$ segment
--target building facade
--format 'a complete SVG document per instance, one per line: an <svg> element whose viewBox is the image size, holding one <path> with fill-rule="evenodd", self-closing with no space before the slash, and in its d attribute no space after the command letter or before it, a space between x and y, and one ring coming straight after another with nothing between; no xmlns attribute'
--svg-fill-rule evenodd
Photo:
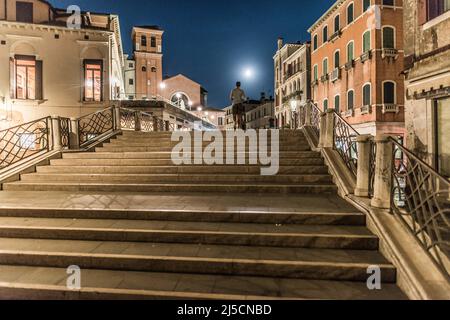
<svg viewBox="0 0 450 320"><path fill-rule="evenodd" d="M404 0L405 43L404 48L405 52L406 120L406 128L407 132L406 141L407 147L446 177L450 177L450 32L450 0Z"/></svg>
<svg viewBox="0 0 450 320"><path fill-rule="evenodd" d="M226 130L226 112L225 110L209 107L198 107L191 112L196 115L199 118L214 125L218 130Z"/></svg>
<svg viewBox="0 0 450 320"><path fill-rule="evenodd" d="M246 129L269 129L275 127L275 115L274 100L270 99L262 99L260 105L253 109L246 112Z"/></svg>
<svg viewBox="0 0 450 320"><path fill-rule="evenodd" d="M168 77L164 79L163 84L161 90L161 94L164 99L169 101L180 108L194 111L198 108L207 107L206 103L207 99L206 100L207 91L198 83L189 78L181 74L172 77Z"/></svg>
<svg viewBox="0 0 450 320"><path fill-rule="evenodd" d="M293 120L293 111L305 105L311 97L310 90L310 43L283 44L283 39L279 38L277 45L278 49L274 57L275 85L275 117L278 128L290 127Z"/></svg>
<svg viewBox="0 0 450 320"><path fill-rule="evenodd" d="M312 99L322 110L333 108L339 113L361 134L389 134L400 137L404 137L404 80L402 74L404 64L403 39L403 0L337 0L331 8L313 24L309 31L311 35Z"/></svg>

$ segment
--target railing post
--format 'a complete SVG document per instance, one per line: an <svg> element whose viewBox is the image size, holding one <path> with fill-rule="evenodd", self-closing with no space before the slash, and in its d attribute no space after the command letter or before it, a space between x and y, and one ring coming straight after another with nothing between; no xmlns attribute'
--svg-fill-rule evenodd
<svg viewBox="0 0 450 320"><path fill-rule="evenodd" d="M154 132L158 132L159 131L159 127L158 120L156 117L153 117L153 130Z"/></svg>
<svg viewBox="0 0 450 320"><path fill-rule="evenodd" d="M385 209L389 209L391 205L392 179L393 143L389 141L389 136L383 135L378 135L375 139L377 146L375 174L374 189L374 196L371 202L371 205L376 208Z"/></svg>
<svg viewBox="0 0 450 320"><path fill-rule="evenodd" d="M328 109L328 110L322 113L321 115L320 130L320 134L319 147L324 148L332 148L334 144L334 109Z"/></svg>
<svg viewBox="0 0 450 320"><path fill-rule="evenodd" d="M70 137L69 142L70 140L70 147L68 147L72 150L78 150L80 147L79 127L79 120L76 118L70 118L71 125L70 128Z"/></svg>
<svg viewBox="0 0 450 320"><path fill-rule="evenodd" d="M134 114L135 130L136 131L141 131L141 122L140 111L135 111Z"/></svg>
<svg viewBox="0 0 450 320"><path fill-rule="evenodd" d="M52 138L53 150L62 150L63 148L61 138L61 133L59 121L59 116L51 116L52 122Z"/></svg>
<svg viewBox="0 0 450 320"><path fill-rule="evenodd" d="M313 107L311 103L307 103L305 106L305 121L304 125L307 126L311 126L312 122L312 107Z"/></svg>
<svg viewBox="0 0 450 320"><path fill-rule="evenodd" d="M164 130L166 131L170 131L170 121L165 121L165 126Z"/></svg>
<svg viewBox="0 0 450 320"><path fill-rule="evenodd" d="M121 116L120 107L118 106L114 106L113 112L114 118L114 131L121 130Z"/></svg>
<svg viewBox="0 0 450 320"><path fill-rule="evenodd" d="M358 163L357 170L356 187L354 193L356 196L363 197L368 197L369 195L370 164L371 141L372 135L361 135L356 137L356 140L358 148Z"/></svg>

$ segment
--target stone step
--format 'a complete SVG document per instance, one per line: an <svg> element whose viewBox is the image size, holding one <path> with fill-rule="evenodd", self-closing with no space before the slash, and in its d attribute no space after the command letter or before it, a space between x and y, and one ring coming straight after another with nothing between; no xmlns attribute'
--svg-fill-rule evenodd
<svg viewBox="0 0 450 320"><path fill-rule="evenodd" d="M171 159L172 152L167 152L96 152L74 153L63 153L63 159ZM321 159L320 153L311 151L299 151L297 152L279 152L278 155L280 159L290 159L295 160L299 159L312 158ZM235 159L241 154L237 152L234 156ZM249 154L244 152L244 157L248 158ZM226 155L224 152L224 158Z"/></svg>
<svg viewBox="0 0 450 320"><path fill-rule="evenodd" d="M81 284L81 290L68 290L67 285L67 268L15 266L0 265L0 296L4 299L37 300L136 300L166 299L199 300L250 300L283 299L343 300L360 299L394 300L407 299L404 295L395 285L386 283L382 285L382 290L368 290L365 282L332 281L261 277L208 275L181 273L164 273L82 269Z"/></svg>
<svg viewBox="0 0 450 320"><path fill-rule="evenodd" d="M368 277L367 270L369 266L376 265L381 268L381 281L385 283L394 283L396 279L396 269L376 252L332 251L313 249L297 249L283 250L279 248L199 245L123 242L110 242L62 240L14 239L0 239L0 265L18 265L66 268L71 265L76 265L83 269L98 269L132 271L165 272L182 272L219 275L246 276L258 276L283 277L296 279L362 281L366 282Z"/></svg>
<svg viewBox="0 0 450 320"><path fill-rule="evenodd" d="M224 211L210 210L206 211L200 210L163 210L133 209L85 209L39 208L35 207L31 208L19 208L21 207L8 208L2 207L0 210L0 217L44 218L69 219L116 219L139 220L177 221L184 222L217 222L240 223L269 224L289 225L293 224L312 225L329 225L362 226L366 226L366 215L355 211L329 212L286 212L272 211L268 212L258 211L234 211L230 210Z"/></svg>
<svg viewBox="0 0 450 320"><path fill-rule="evenodd" d="M286 225L240 223L169 221L145 220L84 219L75 220L71 219L27 218L2 217L0 221L0 237L7 238L23 238L69 240L121 241L199 244L246 246L256 246L296 248L344 249L365 250L378 250L378 238L371 234L365 226L303 225L296 224Z"/></svg>
<svg viewBox="0 0 450 320"><path fill-rule="evenodd" d="M123 130L121 135L117 136L120 137L125 137L129 136L134 137L144 136L163 137L171 137L173 133L173 132L164 131L154 132L143 132L128 130ZM288 130L277 130L280 137L293 137L304 136L304 134L302 130L294 130L296 131ZM224 136L231 131L218 131ZM255 131L259 132L259 129ZM192 131L191 134L195 134ZM270 129L269 131L269 136L270 134Z"/></svg>
<svg viewBox="0 0 450 320"><path fill-rule="evenodd" d="M289 174L285 175L265 176L258 174L85 174L73 173L67 174L33 173L21 175L21 181L28 182L69 182L90 183L94 182L126 184L129 183L143 184L150 183L200 183L204 184L221 183L266 183L291 184L320 184L327 183L331 184L332 180L330 174L317 174L309 175L305 174L299 175Z"/></svg>
<svg viewBox="0 0 450 320"><path fill-rule="evenodd" d="M67 158L51 160L51 166L173 166L174 164L170 158L163 159L139 158L139 154L135 156L136 158L122 156L122 158L118 158L110 157L112 158L102 157L102 154L98 154L98 158L93 157L89 158L84 156L80 158ZM310 158L281 158L279 161L280 167L287 166L324 166L324 159L317 157L312 157ZM226 168L236 167L238 165L206 165L208 167L220 166ZM245 165L248 167L259 167L262 165ZM192 165L179 165L180 168L185 166L192 167ZM204 167L205 165L195 165L195 167Z"/></svg>
<svg viewBox="0 0 450 320"><path fill-rule="evenodd" d="M260 167L256 166L221 166L217 165L205 166L128 166L73 166L51 166L45 166L37 167L37 173L61 173L108 174L194 174L218 174L222 173L233 174L260 174ZM280 166L278 174L327 174L329 169L325 166L316 165L318 166Z"/></svg>
<svg viewBox="0 0 450 320"><path fill-rule="evenodd" d="M171 146L167 147L163 146L164 147L156 146L117 146L108 144L102 147L99 147L94 150L97 152L172 152L175 148ZM279 148L280 151L309 151L312 149L307 145L280 145ZM192 147L191 150L192 152L205 151L206 146L202 148ZM224 152L227 151L227 147L225 145L223 149ZM244 149L246 153L249 149L248 146ZM238 146L235 146L234 151L238 150Z"/></svg>
<svg viewBox="0 0 450 320"><path fill-rule="evenodd" d="M182 141L182 139L172 140L171 137L165 138L157 138L157 139L150 137L118 137L115 139L111 139L110 144L126 144L130 143L138 145L141 144L158 146L165 145L176 145ZM304 144L309 145L305 137L279 137L278 141L280 145L293 143L294 144ZM206 146L211 144L211 141L202 141L202 145ZM190 140L192 144L198 139L193 137ZM272 140L268 137L267 142L269 146ZM227 140L223 139L223 144L227 145ZM235 145L238 144L237 140L234 141ZM247 146L249 144L248 139L246 142Z"/></svg>
<svg viewBox="0 0 450 320"><path fill-rule="evenodd" d="M241 193L259 193L282 194L289 194L293 193L302 194L335 194L338 188L333 184L305 184L291 185L267 184L186 184L179 183L177 184L120 184L61 182L25 182L21 181L4 184L3 189L9 191L55 191L78 192L140 192L144 193L153 192L192 192Z"/></svg>

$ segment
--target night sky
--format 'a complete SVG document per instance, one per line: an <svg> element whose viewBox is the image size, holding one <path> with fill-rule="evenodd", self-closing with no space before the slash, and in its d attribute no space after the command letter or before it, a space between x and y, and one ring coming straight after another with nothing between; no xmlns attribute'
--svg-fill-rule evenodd
<svg viewBox="0 0 450 320"><path fill-rule="evenodd" d="M49 0L56 7L64 8L72 4L78 4L83 11L93 11L118 14L120 18L123 44L126 52L131 54L131 29L133 25L160 25L165 31L163 42L164 60L164 75L174 75L181 73L202 84L209 92L209 106L224 108L229 104L228 96L236 81L241 80L247 95L253 98L259 98L260 92L264 91L269 95L273 95L273 56L276 50L276 41L279 35L289 42L310 40L307 30L330 6L335 0L204 0ZM246 79L243 74L249 67L254 73L251 79Z"/></svg>

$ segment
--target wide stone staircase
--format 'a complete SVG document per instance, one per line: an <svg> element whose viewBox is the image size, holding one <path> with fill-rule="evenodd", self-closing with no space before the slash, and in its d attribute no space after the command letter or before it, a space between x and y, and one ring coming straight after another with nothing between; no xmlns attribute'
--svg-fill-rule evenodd
<svg viewBox="0 0 450 320"><path fill-rule="evenodd" d="M285 298L302 299L404 299L404 295L396 285L396 269L378 252L379 240L366 227L366 217L337 196L336 188L320 154L312 151L301 131L282 131L280 135L280 170L276 176L260 176L260 165L173 165L170 152L176 143L170 141L170 133L147 133L127 132L92 152L64 154L62 159L52 160L50 165L38 167L36 173L22 175L20 181L5 184L0 198L0 298L105 299L162 299L166 298L233 299ZM81 290L71 290L66 287L66 268L73 265L81 267ZM381 269L382 290L368 290L366 283L369 276L367 269L374 265ZM89 207L84 203L97 196L99 200ZM76 204L66 200L77 198Z"/></svg>

